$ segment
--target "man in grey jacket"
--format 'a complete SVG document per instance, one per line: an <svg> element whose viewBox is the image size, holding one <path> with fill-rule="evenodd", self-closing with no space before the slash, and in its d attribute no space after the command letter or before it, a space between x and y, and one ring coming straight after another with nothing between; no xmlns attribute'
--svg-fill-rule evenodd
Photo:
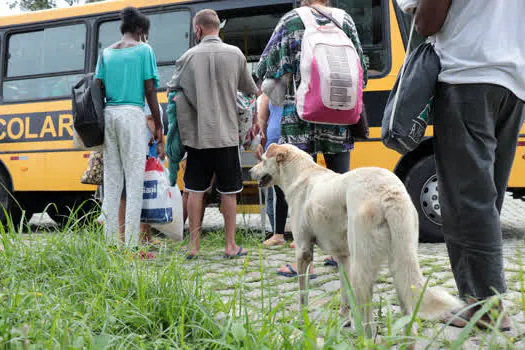
<svg viewBox="0 0 525 350"><path fill-rule="evenodd" d="M246 255L248 251L235 244L237 194L243 190L239 148L239 124L236 104L237 90L249 94L255 94L257 89L247 65L246 58L237 47L223 43L219 37L220 21L215 11L207 9L197 13L193 24L196 37L200 43L188 51L177 61L175 74L168 85L170 90L182 90L183 96L177 97L178 120L182 142L187 150L187 163L184 177L185 189L189 192L188 207L190 234L190 251L187 257L190 259L198 256L204 193L208 190L214 173L217 189L221 195L223 216L225 221L226 241L225 257L236 257Z"/></svg>
<svg viewBox="0 0 525 350"><path fill-rule="evenodd" d="M439 75L432 115L434 123L434 146L438 176L443 229L452 268L460 295L470 305L507 291L503 267L502 234L500 224L500 214L508 180L515 155L518 135L523 122L523 108L525 97L525 42L521 38L525 30L525 22L522 17L525 12L525 2L521 0L493 1L488 0L420 0L415 3L416 29L423 36L433 35L435 39L435 48L441 60L442 69ZM481 307L474 306L465 312L448 315L443 319L458 327L464 327ZM486 313L477 323L478 328L488 328L497 324L491 313ZM498 325L501 330L510 330L510 319L505 314ZM504 310L500 301L495 307L497 315ZM412 2L407 0L397 0L401 7L407 10L403 3Z"/></svg>

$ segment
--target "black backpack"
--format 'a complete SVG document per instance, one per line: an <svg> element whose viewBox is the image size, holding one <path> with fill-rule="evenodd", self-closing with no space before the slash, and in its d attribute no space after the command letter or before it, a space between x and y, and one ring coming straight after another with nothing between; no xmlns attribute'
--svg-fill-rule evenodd
<svg viewBox="0 0 525 350"><path fill-rule="evenodd" d="M72 111L74 128L86 147L92 147L102 145L104 141L104 98L102 92L95 79L93 73L88 73L72 88Z"/></svg>

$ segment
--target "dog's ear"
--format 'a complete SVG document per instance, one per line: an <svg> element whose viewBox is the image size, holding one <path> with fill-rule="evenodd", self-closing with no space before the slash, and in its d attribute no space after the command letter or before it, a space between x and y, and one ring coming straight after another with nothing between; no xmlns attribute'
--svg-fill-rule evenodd
<svg viewBox="0 0 525 350"><path fill-rule="evenodd" d="M277 163L280 164L286 160L287 153L286 151L282 151L277 154L276 159Z"/></svg>
<svg viewBox="0 0 525 350"><path fill-rule="evenodd" d="M266 152L267 159L268 158L270 158L275 157L278 164L279 164L286 160L288 152L285 148L279 145L275 144L271 144L268 148Z"/></svg>

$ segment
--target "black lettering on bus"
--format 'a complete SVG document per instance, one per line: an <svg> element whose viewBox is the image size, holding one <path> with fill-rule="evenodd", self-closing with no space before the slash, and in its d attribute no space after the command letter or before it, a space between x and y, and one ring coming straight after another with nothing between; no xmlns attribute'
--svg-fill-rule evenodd
<svg viewBox="0 0 525 350"><path fill-rule="evenodd" d="M4 139L6 135L6 133L5 129L7 124L5 120L1 118L0 119L1 130L0 135L0 141Z"/></svg>
<svg viewBox="0 0 525 350"><path fill-rule="evenodd" d="M55 112L41 112L25 114L9 115L0 115L0 141L3 143L28 142L71 140L73 136L73 118L70 111L59 111Z"/></svg>

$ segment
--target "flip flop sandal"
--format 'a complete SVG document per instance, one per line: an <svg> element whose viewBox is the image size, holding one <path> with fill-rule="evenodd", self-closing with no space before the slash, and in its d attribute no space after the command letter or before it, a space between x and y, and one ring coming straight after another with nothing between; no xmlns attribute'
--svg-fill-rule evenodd
<svg viewBox="0 0 525 350"><path fill-rule="evenodd" d="M277 271L277 274L282 276L289 277L295 277L299 274L296 273L298 272L294 270L291 264L286 264L287 269L288 267L289 272ZM309 274L309 277L311 280L316 278L317 277L316 274Z"/></svg>
<svg viewBox="0 0 525 350"><path fill-rule="evenodd" d="M283 245L285 244L285 240L280 240L271 238L263 242L263 245L267 247L277 246L279 245Z"/></svg>
<svg viewBox="0 0 525 350"><path fill-rule="evenodd" d="M189 254L187 255L186 256L186 260L197 260L199 257L199 255L195 255Z"/></svg>
<svg viewBox="0 0 525 350"><path fill-rule="evenodd" d="M226 259L231 259L240 258L238 257L246 256L248 253L248 251L244 252L244 253L242 252L243 248L244 247L239 247L239 251L235 254L231 255L226 254L225 253L223 257Z"/></svg>
<svg viewBox="0 0 525 350"><path fill-rule="evenodd" d="M337 260L336 262L333 256L332 256L329 258L324 259L324 265L327 266L332 266L337 267L338 265Z"/></svg>

